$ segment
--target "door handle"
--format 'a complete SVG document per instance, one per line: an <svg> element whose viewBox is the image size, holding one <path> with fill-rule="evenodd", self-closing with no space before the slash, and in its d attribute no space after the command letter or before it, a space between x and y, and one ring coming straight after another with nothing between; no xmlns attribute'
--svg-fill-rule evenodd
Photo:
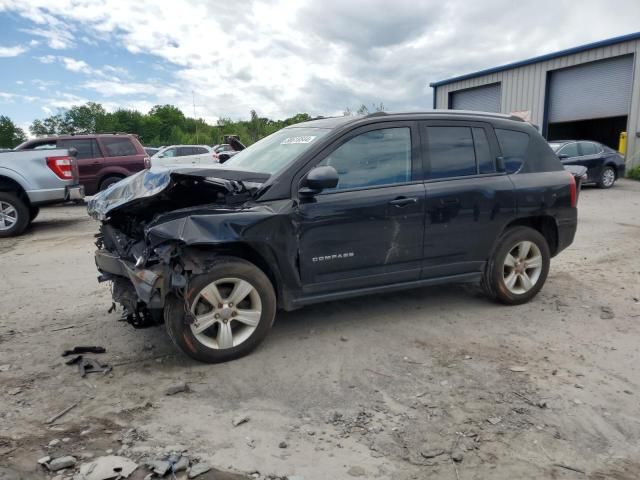
<svg viewBox="0 0 640 480"><path fill-rule="evenodd" d="M404 207L408 205L417 203L418 199L415 197L399 197L395 199L390 201L389 204L394 206L398 208L400 208Z"/></svg>
<svg viewBox="0 0 640 480"><path fill-rule="evenodd" d="M453 199L442 199L440 200L440 204L443 206L455 206L460 205L461 201L457 198Z"/></svg>

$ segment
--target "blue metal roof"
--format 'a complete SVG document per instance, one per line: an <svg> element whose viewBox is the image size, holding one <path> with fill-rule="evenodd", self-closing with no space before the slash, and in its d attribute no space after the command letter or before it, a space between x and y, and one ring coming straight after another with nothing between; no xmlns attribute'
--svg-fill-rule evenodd
<svg viewBox="0 0 640 480"><path fill-rule="evenodd" d="M430 87L435 87L489 74L511 69L528 65L560 57L582 52L593 49L607 46L627 41L640 39L640 32L628 34L579 46L552 53L539 56L524 60L463 75L443 80L430 83Z"/></svg>

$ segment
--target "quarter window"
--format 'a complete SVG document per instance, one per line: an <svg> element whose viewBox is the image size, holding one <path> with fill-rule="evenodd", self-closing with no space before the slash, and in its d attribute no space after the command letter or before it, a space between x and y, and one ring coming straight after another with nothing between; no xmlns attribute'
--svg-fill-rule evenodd
<svg viewBox="0 0 640 480"><path fill-rule="evenodd" d="M446 126L427 127L427 135L429 159L429 179L436 179L473 175L477 174L476 158L472 133L472 129L468 127Z"/></svg>
<svg viewBox="0 0 640 480"><path fill-rule="evenodd" d="M110 157L127 156L133 156L138 154L135 147L129 138L123 137L115 137L111 138L107 137L102 137L102 143L106 150L106 156Z"/></svg>
<svg viewBox="0 0 640 480"><path fill-rule="evenodd" d="M394 184L411 181L411 133L409 127L399 127L370 131L359 135L349 140L334 151L318 165L323 166L333 166L339 174L339 181L336 190Z"/></svg>
<svg viewBox="0 0 640 480"><path fill-rule="evenodd" d="M585 156L588 155L596 155L599 151L599 149L596 144L595 144L591 142L580 142L580 146L581 154Z"/></svg>
<svg viewBox="0 0 640 480"><path fill-rule="evenodd" d="M525 161L529 143L529 135L523 132L503 129L495 129L495 131L502 154L506 171L508 173L513 173L517 171L521 168Z"/></svg>

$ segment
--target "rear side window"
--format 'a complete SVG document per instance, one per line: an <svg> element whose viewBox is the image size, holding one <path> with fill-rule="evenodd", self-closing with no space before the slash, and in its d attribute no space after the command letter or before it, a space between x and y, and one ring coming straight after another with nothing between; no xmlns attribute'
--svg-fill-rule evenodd
<svg viewBox="0 0 640 480"><path fill-rule="evenodd" d="M105 154L109 157L128 156L132 156L137 155L137 151L135 147L129 138L125 137L103 137L102 142L106 150Z"/></svg>
<svg viewBox="0 0 640 480"><path fill-rule="evenodd" d="M402 183L410 181L412 168L411 155L411 133L409 127L399 127L370 131L359 135L349 140L334 151L318 165L323 166L333 166L337 171L339 175L337 190Z"/></svg>
<svg viewBox="0 0 640 480"><path fill-rule="evenodd" d="M574 142L575 143L570 143L561 148L557 153L559 155L565 155L569 158L576 157L580 155L578 148L578 144Z"/></svg>
<svg viewBox="0 0 640 480"><path fill-rule="evenodd" d="M508 173L517 172L525 161L530 139L528 134L523 132L496 128L495 131L504 161L505 168Z"/></svg>
<svg viewBox="0 0 640 480"><path fill-rule="evenodd" d="M195 147L194 150L195 150L195 154L204 154L208 153L208 150L206 148L202 147Z"/></svg>
<svg viewBox="0 0 640 480"><path fill-rule="evenodd" d="M96 140L92 139L68 139L64 140L58 140L58 147L67 149L71 148L75 148L78 152L77 159L84 159L95 158L100 156L99 149Z"/></svg>
<svg viewBox="0 0 640 480"><path fill-rule="evenodd" d="M586 156L587 155L595 155L595 154L599 153L599 149L596 144L595 144L591 142L580 142L580 146L581 154Z"/></svg>
<svg viewBox="0 0 640 480"><path fill-rule="evenodd" d="M177 156L181 157L184 156L189 156L193 154L193 149L190 147L179 147Z"/></svg>
<svg viewBox="0 0 640 480"><path fill-rule="evenodd" d="M429 161L429 171L428 178L435 179L473 175L477 174L476 155L474 144L474 138L471 127L444 126L427 127L427 134ZM486 135L484 141L486 142Z"/></svg>

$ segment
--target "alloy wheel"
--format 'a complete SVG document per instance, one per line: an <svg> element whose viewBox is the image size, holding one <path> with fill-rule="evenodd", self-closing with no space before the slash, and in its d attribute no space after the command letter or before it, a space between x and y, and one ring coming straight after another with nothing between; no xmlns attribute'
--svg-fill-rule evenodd
<svg viewBox="0 0 640 480"><path fill-rule="evenodd" d="M603 186L607 187L607 188L612 186L614 184L615 180L615 173L612 168L608 167L603 171L602 176L602 182Z"/></svg>
<svg viewBox="0 0 640 480"><path fill-rule="evenodd" d="M227 349L238 346L248 339L258 327L262 314L262 302L259 294L255 287L248 281L238 278L223 278L207 285L195 297L191 307L191 312L195 318L190 327L193 334L197 340L208 348L217 349Z"/></svg>
<svg viewBox="0 0 640 480"><path fill-rule="evenodd" d="M9 230L15 225L18 220L18 213L15 207L11 204L7 202L0 201L0 230Z"/></svg>
<svg viewBox="0 0 640 480"><path fill-rule="evenodd" d="M506 288L513 294L521 295L532 289L536 284L539 279L542 272L543 261L541 252L539 248L535 243L528 241L521 241L514 246L505 257L503 268L503 278Z"/></svg>

